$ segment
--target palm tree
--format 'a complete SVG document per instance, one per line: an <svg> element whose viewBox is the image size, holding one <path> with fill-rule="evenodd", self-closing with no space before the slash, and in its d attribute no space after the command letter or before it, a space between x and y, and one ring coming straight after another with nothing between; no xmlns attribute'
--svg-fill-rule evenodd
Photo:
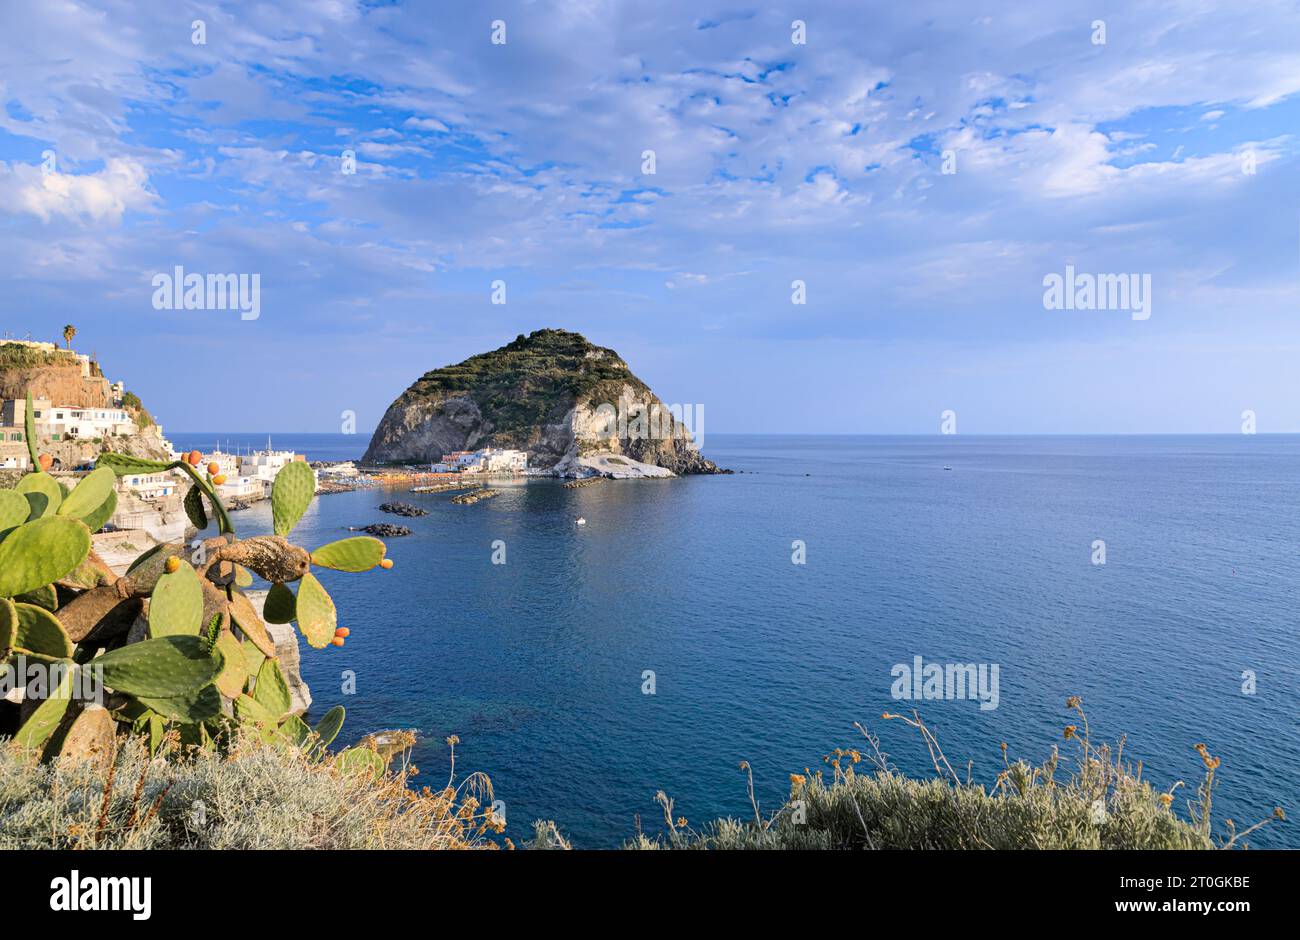
<svg viewBox="0 0 1300 940"><path fill-rule="evenodd" d="M77 331L74 325L69 324L64 326L62 334L65 340L66 346L70 351L72 338L76 335Z"/></svg>

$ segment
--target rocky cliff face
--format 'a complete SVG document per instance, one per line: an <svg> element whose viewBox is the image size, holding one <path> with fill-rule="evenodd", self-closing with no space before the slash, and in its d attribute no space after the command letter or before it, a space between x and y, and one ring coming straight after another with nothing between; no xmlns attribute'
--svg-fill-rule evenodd
<svg viewBox="0 0 1300 940"><path fill-rule="evenodd" d="M552 468L561 473L581 473L584 466L606 472L627 466L629 475L639 475L630 461L678 474L723 472L701 455L686 426L631 370L613 350L597 347L578 334L559 330L538 330L496 350L423 375L390 406L372 437L364 462L427 462L453 451L495 446L529 451L531 467Z"/></svg>
<svg viewBox="0 0 1300 940"><path fill-rule="evenodd" d="M113 394L109 381L92 361L88 374L83 374L82 364L69 352L57 350L52 353L11 344L0 343L0 400L23 399L29 392L34 399L48 399L59 405L100 408L113 407ZM99 442L65 440L56 442L45 439L40 442L41 452L50 454L64 469L82 465L106 449L150 459L167 459L170 451L158 427L137 397L128 393L122 407L136 420L138 431L135 435L103 439Z"/></svg>
<svg viewBox="0 0 1300 940"><path fill-rule="evenodd" d="M104 408L112 405L110 382L96 370L89 375L83 375L81 364L73 354L60 350L47 352L11 344L0 344L0 399L23 399L29 392L34 399L49 399L59 404L72 406Z"/></svg>

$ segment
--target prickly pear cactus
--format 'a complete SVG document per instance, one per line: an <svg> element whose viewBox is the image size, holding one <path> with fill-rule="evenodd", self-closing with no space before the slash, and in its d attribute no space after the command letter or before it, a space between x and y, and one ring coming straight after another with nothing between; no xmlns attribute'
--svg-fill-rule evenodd
<svg viewBox="0 0 1300 940"><path fill-rule="evenodd" d="M311 571L312 565L351 573L387 566L384 542L368 537L347 538L309 551L284 539L302 517L314 494L314 475L303 461L286 465L275 478L272 501L276 535L239 540L216 490L219 479L186 459L164 462L111 453L101 454L95 469L73 484L48 473L38 449L29 406L26 435L33 468L12 490L0 490L0 664L18 655L51 665L53 691L28 714L13 741L48 758L62 756L111 761L117 733L145 734L155 754L174 728L183 746L226 747L242 725L277 746L302 748L309 756L319 755L338 735L345 715L341 706L329 710L314 729L291 711L291 699L270 633L242 589L251 585L253 573L273 582L263 615L272 623L295 623L312 647L342 646L350 631L338 626L334 601ZM120 577L95 554L91 537L112 516L117 504L115 479L129 473L183 472L193 482L185 497L186 513L200 532L216 522L217 536L203 541L204 552L192 555L183 545L161 545L141 554ZM95 676L108 692L103 709L78 700L78 686ZM383 772L367 751L344 758L339 765ZM131 628L141 615L148 621L147 635ZM287 585L299 581L297 594Z"/></svg>

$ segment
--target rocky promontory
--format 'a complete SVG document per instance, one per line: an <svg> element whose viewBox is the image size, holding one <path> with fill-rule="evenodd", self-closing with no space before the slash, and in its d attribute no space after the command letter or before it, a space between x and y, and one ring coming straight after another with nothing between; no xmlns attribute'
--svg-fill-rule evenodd
<svg viewBox="0 0 1300 940"><path fill-rule="evenodd" d="M504 347L425 374L396 399L381 419L363 459L368 463L402 463L436 461L444 453L488 447L527 450L530 467L552 470L561 475L659 476L725 472L703 457L683 421L642 382L615 351L594 345L578 333L546 328L518 338Z"/></svg>

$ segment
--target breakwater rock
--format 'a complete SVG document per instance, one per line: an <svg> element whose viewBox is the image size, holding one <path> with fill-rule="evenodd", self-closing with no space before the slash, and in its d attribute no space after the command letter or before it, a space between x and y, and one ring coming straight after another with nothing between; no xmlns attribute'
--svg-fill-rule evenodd
<svg viewBox="0 0 1300 940"><path fill-rule="evenodd" d="M411 534L411 530L404 526L387 523L378 523L362 527L360 530L377 537L385 538L406 536Z"/></svg>
<svg viewBox="0 0 1300 940"><path fill-rule="evenodd" d="M479 489L474 491L456 496L451 499L452 504L466 505L475 503L479 501L492 498L498 495L500 491L489 489Z"/></svg>
<svg viewBox="0 0 1300 940"><path fill-rule="evenodd" d="M381 511L406 517L418 517L428 515L427 510L405 503L395 502L387 502L382 504L378 507Z"/></svg>

